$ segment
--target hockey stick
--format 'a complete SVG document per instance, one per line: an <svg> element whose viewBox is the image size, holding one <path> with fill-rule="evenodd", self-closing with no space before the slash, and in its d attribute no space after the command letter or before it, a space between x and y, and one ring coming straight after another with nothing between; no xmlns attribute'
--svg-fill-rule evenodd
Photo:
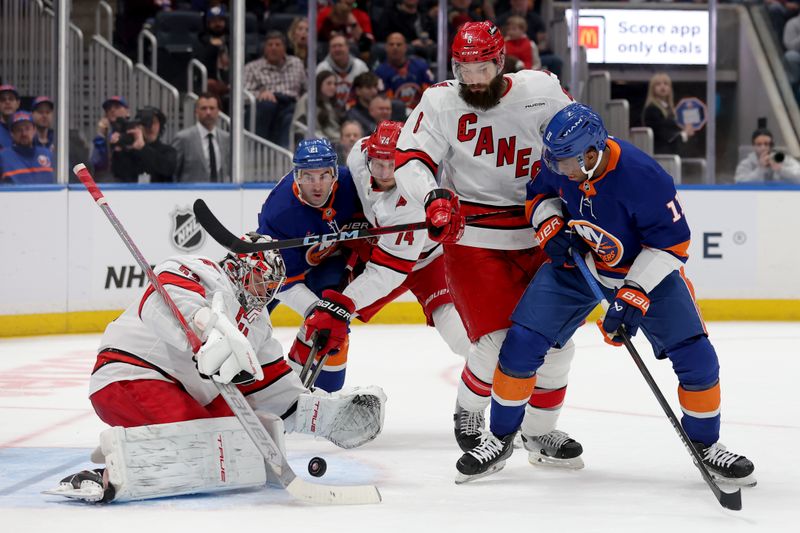
<svg viewBox="0 0 800 533"><path fill-rule="evenodd" d="M632 343L629 335L623 326L619 332L624 344L635 363L682 442L693 458L695 465L720 504L725 508L732 510L742 510L741 489L737 489L730 493L722 491L710 474L699 453L692 444L690 439L643 361L640 355ZM604 309L608 308L608 303L599 287L597 282L589 270L584 260L577 251L573 250L572 255L575 263L594 295L601 303Z"/></svg>
<svg viewBox="0 0 800 533"><path fill-rule="evenodd" d="M356 504L377 503L382 500L377 487L368 485L356 486L338 486L314 484L297 477L281 451L258 418L252 408L235 385L212 381L255 445L264 458L269 480L285 489L297 499L311 503L344 504ZM201 341L192 329L130 236L115 215L85 165L79 164L74 167L73 171L89 192L97 204L102 210L155 289L181 326L194 354L201 348Z"/></svg>
<svg viewBox="0 0 800 533"><path fill-rule="evenodd" d="M328 243L367 238L388 234L419 230L427 228L425 222L410 223L371 228L348 230L326 234L309 235L302 237L264 243L251 243L245 242L231 232L220 222L202 199L197 199L194 203L193 208L196 218L200 224L213 239L227 249L235 253L251 253L261 251L308 246L320 243ZM466 216L467 223L491 217L502 218L523 215L524 208L512 208L488 213Z"/></svg>

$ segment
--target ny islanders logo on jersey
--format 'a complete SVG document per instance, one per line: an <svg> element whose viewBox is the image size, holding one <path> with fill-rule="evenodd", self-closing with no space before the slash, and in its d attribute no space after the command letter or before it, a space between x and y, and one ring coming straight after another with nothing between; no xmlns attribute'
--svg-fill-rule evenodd
<svg viewBox="0 0 800 533"><path fill-rule="evenodd" d="M616 266L620 261L624 254L624 248L621 242L618 238L596 225L584 220L574 220L569 222L569 226L586 242L590 245L592 249L607 266L612 267Z"/></svg>
<svg viewBox="0 0 800 533"><path fill-rule="evenodd" d="M189 252L197 249L201 247L205 240L205 234L195 217L194 213L189 207L184 208L176 208L171 214L172 224L171 237L170 241L175 248L182 252Z"/></svg>
<svg viewBox="0 0 800 533"><path fill-rule="evenodd" d="M43 154L38 156L37 161L40 167L49 167L51 166L51 162L49 157Z"/></svg>

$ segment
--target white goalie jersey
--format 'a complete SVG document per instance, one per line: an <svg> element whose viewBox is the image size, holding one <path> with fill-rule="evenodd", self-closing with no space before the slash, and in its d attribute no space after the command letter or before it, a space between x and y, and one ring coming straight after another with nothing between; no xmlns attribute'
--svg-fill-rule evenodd
<svg viewBox="0 0 800 533"><path fill-rule="evenodd" d="M105 364L99 360L90 380L90 395L113 382L140 379L150 379L174 382L181 386L202 405L206 405L218 395L216 387L211 383L200 378L187 339L167 306L150 284L141 297L133 302L123 313L107 327L101 339L100 352L111 351L109 359ZM156 266L155 273L189 324L194 315L200 308L209 306L213 293L222 292L225 300L226 316L249 340L262 367L283 358L281 344L272 337L272 327L266 310L249 318L236 299L235 287L218 264L205 258L194 256L175 256Z"/></svg>
<svg viewBox="0 0 800 533"><path fill-rule="evenodd" d="M421 230L389 234L380 236L364 272L346 287L344 294L354 300L357 310L367 306L388 294L402 284L410 272L422 269L442 253L441 245L427 238L427 230ZM385 192L373 187L371 175L367 166L365 154L368 137L364 137L355 143L347 159L347 165L351 172L367 220L375 227L419 222L424 220L424 213L420 213L419 209L404 198L396 187Z"/></svg>
<svg viewBox="0 0 800 533"><path fill-rule="evenodd" d="M399 193L421 211L426 193L437 187L436 176L442 166L441 186L452 189L459 197L466 215L483 213L525 205L527 182L537 171L542 150L542 134L551 117L573 100L563 89L556 76L544 71L526 70L505 76L507 87L498 105L484 111L471 107L459 96L459 84L454 80L439 83L426 90L420 103L406 121L398 142L395 174ZM534 231L521 216L498 224L484 223L468 226L459 244L483 248L512 250L530 248L535 242Z"/></svg>

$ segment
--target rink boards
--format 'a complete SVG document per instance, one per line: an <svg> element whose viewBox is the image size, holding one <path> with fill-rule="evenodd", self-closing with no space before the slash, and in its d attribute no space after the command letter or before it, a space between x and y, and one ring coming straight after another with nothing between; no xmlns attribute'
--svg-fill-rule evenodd
<svg viewBox="0 0 800 533"><path fill-rule="evenodd" d="M0 336L99 331L138 295L146 279L115 232L81 186L69 188L7 189L0 191L0 244L3 256L0 266ZM800 260L800 251L795 242L796 212L800 202L800 188L779 188L722 189L718 188L682 188L678 195L693 233L687 270L706 320L800 320L800 282L795 272ZM154 265L172 255L189 253L221 258L225 250L201 231L190 208L196 198L202 198L233 233L256 229L259 209L270 190L269 186L150 186L105 186L110 205L145 255ZM413 323L425 320L417 304L407 295L383 311L379 318L384 323ZM273 315L277 325L298 324L299 317L287 309Z"/></svg>

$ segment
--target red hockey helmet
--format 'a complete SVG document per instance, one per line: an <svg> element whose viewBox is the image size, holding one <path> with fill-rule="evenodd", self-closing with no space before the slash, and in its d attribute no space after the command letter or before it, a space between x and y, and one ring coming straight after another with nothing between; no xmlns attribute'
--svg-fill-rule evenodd
<svg viewBox="0 0 800 533"><path fill-rule="evenodd" d="M373 159L394 160L394 157L398 139L400 135L403 124L402 122L390 121L386 120L380 122L377 126L375 131L371 134L367 141L367 157Z"/></svg>
<svg viewBox="0 0 800 533"><path fill-rule="evenodd" d="M452 44L452 61L462 63L492 61L497 61L501 69L504 55L505 43L502 34L495 24L489 21L469 22L462 25L458 30Z"/></svg>

